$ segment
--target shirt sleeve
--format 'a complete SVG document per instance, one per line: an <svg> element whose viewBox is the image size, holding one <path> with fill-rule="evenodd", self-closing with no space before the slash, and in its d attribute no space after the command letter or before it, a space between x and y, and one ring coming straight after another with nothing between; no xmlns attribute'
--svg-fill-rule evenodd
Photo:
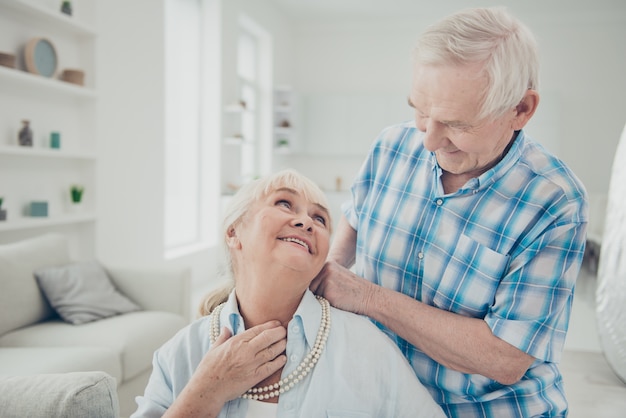
<svg viewBox="0 0 626 418"><path fill-rule="evenodd" d="M159 359L159 353L157 350L153 357L153 369L146 388L144 394L135 398L138 406L137 410L132 414L130 418L144 418L161 417L173 402L171 385L167 385L168 379Z"/></svg>
<svg viewBox="0 0 626 418"><path fill-rule="evenodd" d="M559 362L564 344L573 302L573 292L584 252L586 229L586 223L556 223L527 247L524 251L512 260L509 271L498 287L494 303L485 319L495 335L534 357L544 361Z"/></svg>

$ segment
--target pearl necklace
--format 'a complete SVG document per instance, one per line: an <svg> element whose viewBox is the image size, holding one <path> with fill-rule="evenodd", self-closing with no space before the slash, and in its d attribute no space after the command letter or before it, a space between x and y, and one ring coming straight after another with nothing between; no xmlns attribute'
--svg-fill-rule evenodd
<svg viewBox="0 0 626 418"><path fill-rule="evenodd" d="M316 296L322 308L322 314L320 326L315 342L311 350L304 359L300 365L286 377L274 384L261 387L254 387L246 391L240 398L259 400L269 399L280 395L288 391L305 378L309 374L316 364L319 359L324 348L329 334L331 324L330 317L330 305L328 301L320 296ZM212 316L210 340L212 345L214 344L220 334L219 321L220 314L225 304L223 303L214 309Z"/></svg>

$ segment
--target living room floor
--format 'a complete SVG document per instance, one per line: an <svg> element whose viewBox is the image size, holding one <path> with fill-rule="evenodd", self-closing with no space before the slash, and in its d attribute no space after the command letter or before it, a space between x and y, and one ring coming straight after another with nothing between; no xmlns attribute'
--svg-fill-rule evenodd
<svg viewBox="0 0 626 418"><path fill-rule="evenodd" d="M569 418L614 418L626 416L626 384L617 377L604 358L598 336L595 315L595 300L596 278L583 270L578 280L570 325L561 367L564 378L566 392L570 406Z"/></svg>
<svg viewBox="0 0 626 418"><path fill-rule="evenodd" d="M578 280L569 331L565 346L561 367L564 378L566 392L570 406L569 418L620 418L626 416L626 384L618 378L607 363L602 353L595 320L595 298L596 278L583 270ZM195 308L204 293L212 289L210 285L194 294L192 303Z"/></svg>

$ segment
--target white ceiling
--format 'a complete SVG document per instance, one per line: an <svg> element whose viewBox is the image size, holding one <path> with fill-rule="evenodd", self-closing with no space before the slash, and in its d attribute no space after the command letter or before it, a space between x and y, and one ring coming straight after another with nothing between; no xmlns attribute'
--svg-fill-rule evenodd
<svg viewBox="0 0 626 418"><path fill-rule="evenodd" d="M624 11L626 2L622 0L504 0L497 1L491 0L440 0L436 1L418 0L271 0L290 17L299 21L335 21L361 19L414 18L446 14L452 11L470 7L505 6L515 13L529 14L540 13L557 14L565 9L572 13L583 13L601 9L605 11Z"/></svg>

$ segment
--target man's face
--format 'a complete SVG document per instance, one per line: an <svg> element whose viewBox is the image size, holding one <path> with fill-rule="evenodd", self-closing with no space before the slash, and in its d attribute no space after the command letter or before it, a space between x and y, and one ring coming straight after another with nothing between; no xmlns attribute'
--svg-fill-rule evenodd
<svg viewBox="0 0 626 418"><path fill-rule="evenodd" d="M508 111L502 116L492 120L478 118L482 94L487 81L479 65L445 66L420 65L415 67L410 98L410 104L415 110L416 125L419 130L425 132L424 146L435 154L438 162L442 169L449 173L469 178L476 177L488 170L500 160L502 154L509 143L514 133L513 122L517 113L515 109Z"/></svg>

